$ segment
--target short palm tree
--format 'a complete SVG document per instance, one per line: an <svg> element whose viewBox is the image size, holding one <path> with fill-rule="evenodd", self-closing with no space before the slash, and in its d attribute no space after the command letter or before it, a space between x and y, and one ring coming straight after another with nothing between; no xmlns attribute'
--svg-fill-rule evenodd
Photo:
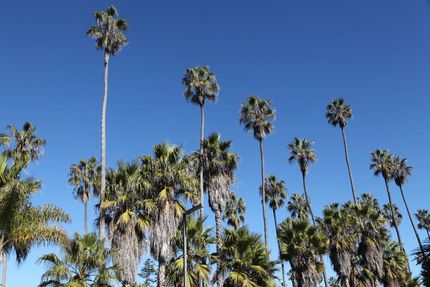
<svg viewBox="0 0 430 287"><path fill-rule="evenodd" d="M287 210L291 213L291 217L303 220L306 220L309 216L309 208L308 203L305 196L300 194L294 193L291 197L287 204Z"/></svg>
<svg viewBox="0 0 430 287"><path fill-rule="evenodd" d="M354 202L357 203L357 198L354 185L351 167L350 166L348 148L347 142L345 134L345 127L347 126L349 118L351 120L353 115L352 110L350 105L345 103L342 98L337 98L339 99L334 99L331 103L327 105L326 110L326 117L329 123L335 127L339 126L341 130L344 147L345 158L347 166L349 176L350 184Z"/></svg>
<svg viewBox="0 0 430 287"><path fill-rule="evenodd" d="M200 155L202 158L204 151L204 129L205 119L204 108L206 101L210 101L215 102L218 96L219 90L219 86L215 74L209 71L209 66L204 66L202 67L188 68L185 73L182 82L185 87L184 95L187 100L200 107L201 116L200 139ZM201 206L200 217L201 215L203 218L204 210L204 170L202 162L200 162L199 172L200 186L200 200Z"/></svg>
<svg viewBox="0 0 430 287"><path fill-rule="evenodd" d="M265 202L270 204L268 205L272 210L273 214L276 233L279 252L279 258L281 251L279 238L277 215L277 210L285 205L285 201L287 196L287 192L286 188L285 181L281 180L279 181L273 174L265 179L266 190L265 197ZM281 262L282 274L282 286L286 287L285 276L285 267L283 262ZM262 191L262 186L260 186L260 191Z"/></svg>
<svg viewBox="0 0 430 287"><path fill-rule="evenodd" d="M150 225L152 215L155 210L155 203L148 189L143 188L145 183L141 181L139 164L135 162L128 163L119 161L117 170L112 169L108 172L107 176L106 197L103 206L105 213L105 219L109 231L108 235L112 248L118 252L112 254L112 262L119 267L116 273L119 280L124 285L131 284L135 284L135 279L137 267L143 254L147 247L147 242L146 233Z"/></svg>
<svg viewBox="0 0 430 287"><path fill-rule="evenodd" d="M375 176L382 175L385 185L389 201L389 206L391 210L391 222L395 229L401 250L406 254L401 238L400 233L397 222L395 219L395 213L394 206L392 201L391 194L389 187L389 181L393 179L393 172L394 164L393 160L394 160L393 156L386 150L377 149L375 152L371 153L371 163L370 168L373 169Z"/></svg>
<svg viewBox="0 0 430 287"><path fill-rule="evenodd" d="M237 168L238 164L238 156L229 150L232 144L232 141L221 141L220 135L216 133L212 134L204 141L203 145L204 149L203 154L204 178L205 188L208 194L210 208L215 213L217 253L220 249L222 225L222 212L226 209L227 203L230 197L231 189L234 179L234 172ZM221 277L217 282L217 286L222 286Z"/></svg>
<svg viewBox="0 0 430 287"><path fill-rule="evenodd" d="M265 198L265 186L264 177L265 179L264 170L265 166L264 161L264 157L263 142L266 138L273 130L273 126L272 122L275 118L275 110L270 101L269 100L261 99L254 95L248 98L247 102L242 104L240 112L241 114L240 119L240 123L244 125L245 131L252 131L255 139L259 142L261 165L261 199L264 228L264 241L267 252L269 249L267 229L266 206L264 202Z"/></svg>
<svg viewBox="0 0 430 287"><path fill-rule="evenodd" d="M418 209L416 214L415 215L419 223L417 225L418 229L423 229L425 230L427 234L427 238L430 238L430 215L427 209Z"/></svg>
<svg viewBox="0 0 430 287"><path fill-rule="evenodd" d="M80 160L78 164L74 164L70 167L69 176L69 184L75 188L73 193L74 197L82 201L84 205L84 234L88 234L88 203L92 195L97 197L99 194L99 181L98 166L97 161L95 157L91 157L87 160Z"/></svg>
<svg viewBox="0 0 430 287"><path fill-rule="evenodd" d="M275 287L274 276L276 271L275 262L271 261L261 240L260 235L252 233L245 227L241 227L236 230L226 229L223 237L223 241L219 255L221 260L221 269L216 272L220 272L219 276L225 277L224 286L229 287L255 287L260 286Z"/></svg>
<svg viewBox="0 0 430 287"><path fill-rule="evenodd" d="M38 286L43 287L77 286L82 287L114 287L116 280L114 272L117 268L116 266L109 266L109 260L111 255L111 251L103 246L103 242L98 239L94 233L90 233L83 236L75 233L73 238L69 243L64 245L62 249L63 254L63 258L58 257L55 253L47 254L39 258L39 263L47 264L48 270L42 275L41 282Z"/></svg>
<svg viewBox="0 0 430 287"><path fill-rule="evenodd" d="M227 220L227 224L236 230L242 226L244 224L245 220L246 205L244 199L242 198L238 198L236 194L237 193L231 192L229 198L227 202L226 208L223 213L223 220Z"/></svg>
<svg viewBox="0 0 430 287"><path fill-rule="evenodd" d="M384 270L384 274L381 281L384 287L396 287L407 286L408 281L410 277L403 271L407 268L408 260L406 256L403 252L399 251L398 243L390 241L386 241L384 248L384 264L383 262Z"/></svg>
<svg viewBox="0 0 430 287"><path fill-rule="evenodd" d="M302 180L304 193L313 225L315 226L316 224L315 218L312 210L309 197L307 192L306 181L306 176L309 169L310 164L316 161L317 157L316 156L315 151L312 147L312 142L307 140L296 137L288 146L290 153L289 162L292 163L295 161L297 161L302 174ZM328 287L328 281L324 265L322 255L320 259L323 269L323 275L325 287Z"/></svg>
<svg viewBox="0 0 430 287"><path fill-rule="evenodd" d="M102 105L101 124L101 172L100 195L100 207L104 200L106 183L106 112L108 96L108 72L110 57L117 54L128 42L124 33L128 27L127 23L124 19L118 18L118 14L117 9L111 5L104 11L98 11L94 13L96 24L90 27L87 32L87 36L95 39L97 49L104 51L104 92ZM100 217L99 230L100 238L104 240L106 226L104 220L103 209L100 209L101 216Z"/></svg>
<svg viewBox="0 0 430 287"><path fill-rule="evenodd" d="M399 226L401 224L403 217L403 216L400 212L398 206L395 204L394 203L392 207L390 204L384 204L383 207L383 215L387 220L387 221L392 229L394 226L394 224L391 213L392 213L392 209L394 212L394 216L396 223Z"/></svg>
<svg viewBox="0 0 430 287"><path fill-rule="evenodd" d="M154 216L151 221L150 230L150 251L152 255L159 263L158 278L158 287L166 287L165 272L166 266L174 255L171 245L171 241L176 234L185 209L185 205L184 201L198 202L198 186L190 166L189 161L185 160L182 154L182 148L170 145L166 143L162 143L154 146L154 156L146 156L141 158L142 166L142 176L146 181L155 201L155 208Z"/></svg>
<svg viewBox="0 0 430 287"><path fill-rule="evenodd" d="M415 234L417 241L422 252L424 254L422 243L417 231L414 223L412 217L406 198L403 191L403 186L407 181L409 176L411 176L413 167L408 165L406 158L402 158L399 156L395 156L393 160L393 175L394 181L399 188L401 193L404 204L407 211L408 217Z"/></svg>

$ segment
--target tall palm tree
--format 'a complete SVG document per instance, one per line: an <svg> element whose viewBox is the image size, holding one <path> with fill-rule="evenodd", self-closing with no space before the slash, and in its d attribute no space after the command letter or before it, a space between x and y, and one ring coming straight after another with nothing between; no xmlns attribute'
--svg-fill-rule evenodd
<svg viewBox="0 0 430 287"><path fill-rule="evenodd" d="M199 279L203 284L207 284L210 282L209 277L211 270L210 265L207 264L210 258L210 254L207 245L215 243L215 239L212 234L213 228L206 228L204 225L205 218L196 218L192 217L186 221L187 243L187 265L188 271L186 280L187 282L187 286L194 287L199 286ZM167 281L170 286L181 286L183 282L184 271L183 243L182 228L180 227L176 235L172 240L173 249L176 256L171 261L167 269Z"/></svg>
<svg viewBox="0 0 430 287"><path fill-rule="evenodd" d="M371 163L370 168L373 169L375 176L382 175L385 185L389 201L389 206L391 210L391 221L395 229L399 244L402 251L406 254L401 238L400 233L397 222L395 219L395 213L394 206L392 201L391 194L389 187L389 181L393 179L393 171L394 165L393 160L393 156L386 150L377 149L376 151L371 153ZM410 268L408 268L409 273Z"/></svg>
<svg viewBox="0 0 430 287"><path fill-rule="evenodd" d="M427 238L430 238L430 215L427 209L418 209L416 214L415 215L419 223L417 225L418 229L423 229L425 230L427 234Z"/></svg>
<svg viewBox="0 0 430 287"><path fill-rule="evenodd" d="M103 241L98 240L95 234L91 233L81 236L75 232L73 239L62 247L63 259L53 253L47 254L39 258L38 262L48 265L48 270L42 275L41 282L38 286L43 287L76 286L89 287L112 287L117 285L113 284L117 281L115 277L114 271L118 269L117 266L108 266L111 255L111 250L103 246Z"/></svg>
<svg viewBox="0 0 430 287"><path fill-rule="evenodd" d="M403 185L407 182L408 178L412 173L413 167L408 165L406 158L402 158L399 156L395 156L393 160L393 173L394 181L399 188L401 193L404 204L407 211L408 217L415 234L417 241L422 252L424 255L424 251L422 243L417 231L408 205L403 191Z"/></svg>
<svg viewBox="0 0 430 287"><path fill-rule="evenodd" d="M287 196L287 192L286 188L285 181L281 180L279 181L273 174L265 179L266 190L265 197L265 202L270 204L268 205L272 210L273 214L276 233L279 252L279 258L281 255L281 251L279 237L277 215L277 210L285 205L285 201ZM281 261L282 275L282 286L286 287L285 276L285 269L284 262ZM260 186L260 191L262 191L262 186Z"/></svg>
<svg viewBox="0 0 430 287"><path fill-rule="evenodd" d="M116 250L112 255L112 262L120 268L116 272L117 277L123 285L131 284L135 284L135 279L137 266L144 252L147 248L147 242L146 233L149 227L155 208L155 202L148 189L143 188L145 182L141 182L140 169L139 163L134 162L128 163L119 161L117 170L112 169L108 172L107 176L106 197L103 206L105 213L105 219L109 231L108 235L112 248Z"/></svg>
<svg viewBox="0 0 430 287"><path fill-rule="evenodd" d="M300 194L294 193L291 197L287 204L287 210L291 213L291 217L303 220L306 220L309 216L309 210L308 201L307 201L305 196Z"/></svg>
<svg viewBox="0 0 430 287"><path fill-rule="evenodd" d="M254 138L259 142L261 165L261 186L262 184L261 199L264 228L264 240L266 249L268 252L269 248L267 233L267 228L266 207L264 202L265 198L264 166L264 157L263 142L266 138L274 129L272 122L275 118L275 110L270 101L269 100L261 99L254 95L248 98L247 102L241 105L241 110L240 123L244 125L245 131L253 131Z"/></svg>
<svg viewBox="0 0 430 287"><path fill-rule="evenodd" d="M261 241L260 235L252 233L245 227L241 227L236 230L226 229L223 237L223 241L219 255L221 260L221 266L220 275L225 279L224 286L229 287L252 287L260 286L275 287L274 276L276 271L275 262L271 261L265 248Z"/></svg>
<svg viewBox="0 0 430 287"><path fill-rule="evenodd" d="M96 24L90 27L86 35L96 40L96 48L104 52L104 92L102 105L101 124L101 173L100 196L100 207L104 200L106 184L106 112L108 96L108 72L110 57L116 55L128 42L124 33L128 27L127 23L124 19L118 18L118 13L116 8L112 4L104 11L99 11L94 13ZM100 212L100 218L99 229L100 239L104 239L106 226L104 221L103 210L101 207Z"/></svg>
<svg viewBox="0 0 430 287"><path fill-rule="evenodd" d="M243 225L245 221L245 217L244 215L246 211L246 206L245 202L243 198L238 198L236 194L237 193L231 192L225 209L223 213L223 220L227 220L227 224L232 227L236 230L242 226L240 225Z"/></svg>
<svg viewBox="0 0 430 287"><path fill-rule="evenodd" d="M345 134L345 127L347 126L349 118L351 120L353 115L352 112L351 105L344 103L344 99L340 98L338 99L334 99L331 103L327 105L326 110L326 117L329 123L335 127L339 126L341 130L344 147L345 158L347 166L349 177L354 203L357 203L357 198L353 181L352 171L350 166L347 141Z"/></svg>
<svg viewBox="0 0 430 287"><path fill-rule="evenodd" d="M203 143L203 155L204 177L205 189L208 194L210 208L211 208L215 215L216 231L216 249L218 253L220 251L222 224L222 213L225 209L231 193L231 187L234 181L234 172L237 168L238 164L238 156L229 150L232 144L232 141L221 141L220 134L214 133L209 136ZM217 286L222 286L222 278L217 278ZM220 264L218 261L217 265L218 269Z"/></svg>
<svg viewBox="0 0 430 287"><path fill-rule="evenodd" d="M307 192L306 183L306 176L309 169L310 164L314 162L317 158L315 152L315 151L312 147L312 142L307 140L296 137L292 142L287 145L290 151L289 163L294 163L292 162L297 161L302 174L302 180L304 193L313 224L315 227L316 223L315 218L312 210L309 197ZM323 259L321 254L321 263L323 267L323 275L325 287L328 287L328 281Z"/></svg>
<svg viewBox="0 0 430 287"><path fill-rule="evenodd" d="M198 202L197 183L191 169L189 162L182 155L182 148L170 145L166 143L162 143L154 146L154 157L146 156L141 158L143 176L146 180L148 186L155 200L156 209L150 225L150 251L153 257L159 262L158 279L158 287L166 287L165 274L166 266L173 257L173 251L171 245L171 240L175 236L185 209L185 205L182 200L190 201L194 203Z"/></svg>
<svg viewBox="0 0 430 287"><path fill-rule="evenodd" d="M74 197L80 200L84 203L84 234L88 234L88 203L91 197L91 194L95 196L99 196L99 185L98 166L97 161L95 157L91 157L87 160L80 160L78 164L74 164L70 167L69 176L68 180L70 185L74 187Z"/></svg>
<svg viewBox="0 0 430 287"><path fill-rule="evenodd" d="M392 218L391 211L392 209L394 212L394 216L396 223L399 226L401 224L403 217L403 216L400 212L398 206L395 204L394 203L392 207L390 204L384 204L383 207L383 215L387 220L387 221L392 229L394 227L394 223Z"/></svg>
<svg viewBox="0 0 430 287"><path fill-rule="evenodd" d="M215 102L218 96L219 90L219 86L215 74L209 71L209 66L204 66L202 67L188 68L185 73L182 82L185 87L184 95L187 100L200 107L201 117L200 140L200 156L203 157L204 148L203 144L204 140L204 129L205 119L204 108L206 101L210 101ZM204 174L203 176L204 170L202 162L200 162L199 172L200 186L200 201L201 205L200 216L203 217L204 213Z"/></svg>

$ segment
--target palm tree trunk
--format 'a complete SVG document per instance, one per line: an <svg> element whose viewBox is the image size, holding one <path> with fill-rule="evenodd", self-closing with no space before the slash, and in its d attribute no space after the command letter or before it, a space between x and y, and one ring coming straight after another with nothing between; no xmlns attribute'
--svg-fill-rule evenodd
<svg viewBox="0 0 430 287"><path fill-rule="evenodd" d="M204 187L203 168L203 164L202 162L203 156L204 130L205 121L204 106L202 105L200 106L201 114L201 119L200 140L200 168L199 172L200 186L200 200L201 206L200 213L200 217L203 218L204 214Z"/></svg>
<svg viewBox="0 0 430 287"><path fill-rule="evenodd" d="M402 197L404 203L406 208L411 225L413 229L419 245L421 251L424 259L426 258L423 246L417 231L412 218L407 202L403 191L402 185L399 185L399 187Z"/></svg>
<svg viewBox="0 0 430 287"><path fill-rule="evenodd" d="M259 143L260 148L261 168L262 191L261 200L263 216L264 230L264 238L266 251L268 254L269 250L269 247L267 233L267 219L266 214L265 195L265 187L264 168L264 153L262 140L260 140Z"/></svg>
<svg viewBox="0 0 430 287"><path fill-rule="evenodd" d="M109 56L109 52L106 50L104 54L104 93L102 107L101 132L101 178L100 201L100 207L99 218L100 216L99 225L99 237L102 241L105 237L105 228L106 228L104 216L104 211L102 207L102 203L104 202L106 183L106 112L108 96L108 78Z"/></svg>
<svg viewBox="0 0 430 287"><path fill-rule="evenodd" d="M286 287L285 274L285 269L284 262L281 258L281 247L279 238L278 225L277 220L276 209L272 209L274 218L275 227L277 239L279 254L279 260L281 261L282 279L283 287Z"/></svg>
<svg viewBox="0 0 430 287"><path fill-rule="evenodd" d="M354 202L357 206L357 198L353 181L352 172L349 161L349 156L347 142L345 134L344 128L341 128L342 135L344 147L345 158L349 175L349 177L351 188L352 193L354 201Z"/></svg>
<svg viewBox="0 0 430 287"><path fill-rule="evenodd" d="M392 203L391 193L389 189L388 181L384 176L384 180L388 197L390 206L391 213L392 219L391 217L394 226L400 247L401 251L405 254L406 258L408 258L404 248L404 246L402 242L399 229L397 223L395 219L395 214L394 209ZM408 261L407 259L407 271L410 273L409 259Z"/></svg>
<svg viewBox="0 0 430 287"><path fill-rule="evenodd" d="M221 241L222 221L221 212L220 210L216 210L215 212L216 232L216 251L218 255L219 255L221 248ZM222 287L223 285L223 280L222 276L219 276L221 267L221 263L219 258L217 261L217 274L218 274L216 279L217 285L218 287Z"/></svg>
<svg viewBox="0 0 430 287"><path fill-rule="evenodd" d="M84 203L84 234L88 234L88 203L86 200Z"/></svg>
<svg viewBox="0 0 430 287"><path fill-rule="evenodd" d="M2 255L3 264L2 279L2 285L0 286L5 287L6 287L6 283L7 267L7 256L4 252Z"/></svg>
<svg viewBox="0 0 430 287"><path fill-rule="evenodd" d="M165 284L165 263L159 263L158 276L158 282L157 286L159 287L163 287L167 286Z"/></svg>
<svg viewBox="0 0 430 287"><path fill-rule="evenodd" d="M316 226L316 223L311 206L307 192L306 181L306 176L304 171L302 171L302 179L304 192L307 204L309 209L309 213L310 213L313 225ZM324 283L325 287L327 287L329 286L328 281L326 270L324 262L323 257L324 256L320 255L320 260L323 267L323 275Z"/></svg>

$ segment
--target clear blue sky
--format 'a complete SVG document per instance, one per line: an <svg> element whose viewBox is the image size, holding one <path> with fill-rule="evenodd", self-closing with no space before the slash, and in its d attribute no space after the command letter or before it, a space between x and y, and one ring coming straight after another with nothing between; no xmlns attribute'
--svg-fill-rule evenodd
<svg viewBox="0 0 430 287"><path fill-rule="evenodd" d="M427 208L430 199L428 178L430 109L430 3L424 0L408 1L395 0L327 1L112 1L129 24L129 45L110 62L110 90L107 119L107 156L110 167L119 159L129 160L150 152L153 145L165 140L183 145L186 151L198 149L199 119L198 108L184 101L181 79L186 67L208 64L217 75L221 88L218 103L207 105L206 132L219 131L224 139L231 139L240 158L236 190L248 203L247 221L252 230L262 232L261 208L258 200L259 170L258 146L251 134L244 133L238 121L240 104L252 93L272 100L278 112L275 131L266 141L266 171L286 180L290 194L302 191L298 167L289 165L286 145L296 135L314 140L319 160L311 167L308 179L309 191L316 213L333 201L343 202L351 198L343 154L340 131L328 125L324 117L325 105L335 97L343 97L353 106L354 118L346 130L350 147L352 167L358 192L371 192L384 204L387 199L382 179L374 177L369 168L369 153L380 146L407 157L415 169L406 190L411 209ZM28 171L44 181L43 189L34 199L35 204L52 203L59 205L72 215L73 223L67 227L68 231L83 231L83 208L81 203L73 199L71 189L67 184L68 166L80 159L99 154L100 112L102 93L102 52L96 51L93 40L85 37L86 28L93 23L92 12L108 7L107 1L0 0L0 92L1 107L0 126L2 130L8 123L20 126L27 120L37 125L39 135L47 139L46 155ZM39 256L53 248L36 248L20 267L11 262L7 286L27 287L37 285L44 268L34 263ZM401 227L407 251L411 252L417 245L410 226L405 219ZM276 252L272 218L269 217L272 250ZM393 185L394 200L404 212L399 193ZM286 217L286 210L281 210L280 217Z"/></svg>

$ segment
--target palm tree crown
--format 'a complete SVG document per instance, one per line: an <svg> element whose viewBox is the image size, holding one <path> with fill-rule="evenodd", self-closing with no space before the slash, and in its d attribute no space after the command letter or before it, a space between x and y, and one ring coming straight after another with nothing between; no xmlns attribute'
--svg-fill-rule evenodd
<svg viewBox="0 0 430 287"><path fill-rule="evenodd" d="M303 139L296 137L292 143L288 144L288 149L289 147L290 153L289 162L291 163L297 161L301 170L303 174L306 174L308 170L310 164L316 161L317 157L316 156L315 151L312 147L313 142L306 139Z"/></svg>
<svg viewBox="0 0 430 287"><path fill-rule="evenodd" d="M352 119L352 112L351 107L349 104L345 104L343 99L341 98L337 98L339 99L334 99L331 103L327 105L326 110L326 117L329 123L333 125L334 126L339 126L342 130L348 123L347 119Z"/></svg>
<svg viewBox="0 0 430 287"><path fill-rule="evenodd" d="M270 101L269 100L261 99L254 95L249 97L246 103L242 104L241 108L241 112L240 123L244 125L245 131L253 130L254 137L259 141L264 140L273 130L273 126L271 122L275 117L275 110Z"/></svg>
<svg viewBox="0 0 430 287"><path fill-rule="evenodd" d="M185 87L184 95L187 100L194 104L198 105L202 107L207 100L213 102L217 99L219 91L219 86L215 74L209 71L209 66L204 66L202 67L188 68L182 80Z"/></svg>
<svg viewBox="0 0 430 287"><path fill-rule="evenodd" d="M377 149L376 151L371 153L371 163L370 168L374 170L374 174L377 176L381 174L386 181L391 180L393 175L393 156L386 149L382 150L381 149Z"/></svg>
<svg viewBox="0 0 430 287"><path fill-rule="evenodd" d="M405 184L407 182L408 178L412 173L413 167L408 165L407 163L407 159L396 155L393 160L393 167L392 171L394 180L396 184L396 185L400 186Z"/></svg>
<svg viewBox="0 0 430 287"><path fill-rule="evenodd" d="M128 27L127 22L123 19L117 17L118 15L117 9L111 4L105 11L100 11L93 13L96 21L96 25L90 27L88 31L87 30L87 35L95 39L97 49L102 50L111 55L117 54L128 42L126 37L124 33Z"/></svg>
<svg viewBox="0 0 430 287"><path fill-rule="evenodd" d="M284 206L287 195L286 190L285 181L281 180L279 182L275 175L271 175L271 176L265 178L266 188L265 201L267 204L268 202L271 209L276 210L283 206ZM260 186L260 190L261 192L261 188Z"/></svg>

